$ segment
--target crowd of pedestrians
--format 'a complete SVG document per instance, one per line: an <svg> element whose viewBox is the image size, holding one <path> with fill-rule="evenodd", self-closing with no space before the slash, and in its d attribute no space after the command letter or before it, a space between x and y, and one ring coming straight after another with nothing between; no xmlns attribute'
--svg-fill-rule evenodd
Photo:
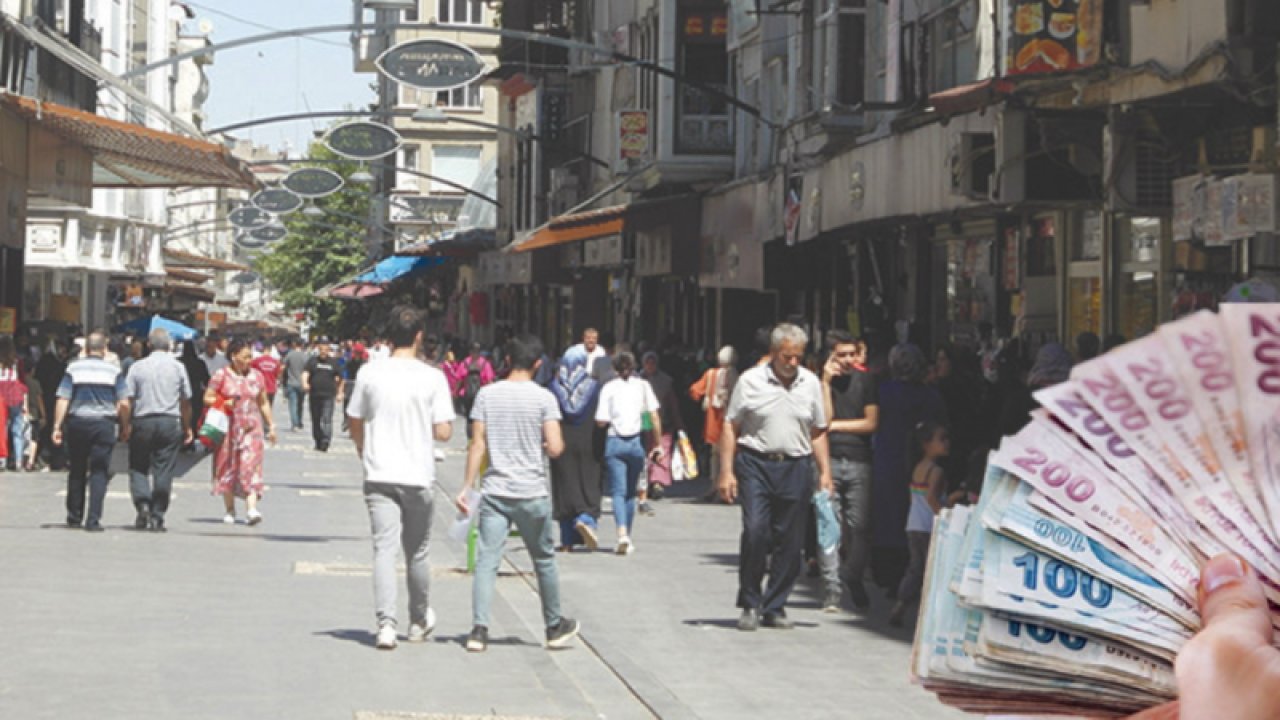
<svg viewBox="0 0 1280 720"><path fill-rule="evenodd" d="M1086 334L1076 339L1076 357L1061 344L1047 343L1031 351L1019 340L943 346L930 359L916 345L899 342L873 360L867 342L839 329L814 339L796 322L761 329L749 356L727 345L701 359L680 353L672 344L632 347L590 327L558 357L533 335L510 336L495 347L426 335L421 312L405 307L395 309L383 336L370 340L204 338L178 343L163 329L112 350L109 336L94 331L75 344L51 343L40 354L0 336L0 467L67 469L66 524L101 532L111 453L117 442L126 442L135 529L162 533L182 449L212 451L211 492L223 500L225 524L261 524L265 445L278 441L272 410L278 390L285 396L291 433L310 427L314 450L329 451L337 412L361 459L374 549L375 645L388 650L399 643L396 557L406 557L409 587L408 640L422 640L433 630L428 559L436 465L460 415L470 443L457 511L474 518L477 554L469 651L486 650L494 584L509 530L516 527L535 567L549 647L564 647L579 629L561 610L556 553L603 548L623 557L637 552L638 525L676 482L705 477L694 497L741 506L742 528L738 566L738 629L789 628L788 599L805 571L818 579L824 612L868 612L877 585L892 605L890 623L901 624L919 594L932 519L944 505L973 501L986 451L1027 420L1035 389L1066 379L1073 362L1096 355L1104 343ZM602 541L601 518L608 497L616 537Z"/></svg>

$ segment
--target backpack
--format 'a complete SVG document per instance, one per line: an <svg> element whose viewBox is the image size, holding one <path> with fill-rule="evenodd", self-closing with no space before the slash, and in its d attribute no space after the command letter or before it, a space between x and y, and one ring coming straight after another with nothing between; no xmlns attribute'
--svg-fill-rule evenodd
<svg viewBox="0 0 1280 720"><path fill-rule="evenodd" d="M468 369L465 381L464 390L464 399L468 404L473 403L478 393L482 386L481 359L468 361Z"/></svg>

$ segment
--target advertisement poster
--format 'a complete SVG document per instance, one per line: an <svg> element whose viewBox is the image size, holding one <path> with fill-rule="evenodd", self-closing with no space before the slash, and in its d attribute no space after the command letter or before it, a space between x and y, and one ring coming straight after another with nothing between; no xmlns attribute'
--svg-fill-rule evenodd
<svg viewBox="0 0 1280 720"><path fill-rule="evenodd" d="M1008 52L1006 59L1006 72L1010 75L1048 73L1075 70L1093 66L1099 61L1101 54L1103 0L1014 0L1009 4L1010 10L1007 32Z"/></svg>
<svg viewBox="0 0 1280 720"><path fill-rule="evenodd" d="M649 115L647 110L628 110L619 112L620 158L625 169L645 159L649 153Z"/></svg>

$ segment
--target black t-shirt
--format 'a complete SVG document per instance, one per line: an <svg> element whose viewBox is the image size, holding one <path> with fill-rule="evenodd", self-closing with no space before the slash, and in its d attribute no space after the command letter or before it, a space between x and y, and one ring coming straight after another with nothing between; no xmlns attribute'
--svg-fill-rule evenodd
<svg viewBox="0 0 1280 720"><path fill-rule="evenodd" d="M309 360L305 370L309 375L310 394L319 397L332 397L337 395L337 380L339 375L338 366L333 357L322 359L314 357Z"/></svg>
<svg viewBox="0 0 1280 720"><path fill-rule="evenodd" d="M876 381L869 372L855 371L850 374L834 377L831 382L834 420L857 420L865 417L865 408L869 405L878 405L878 391ZM858 434L843 432L833 432L829 434L831 457L866 463L872 462L872 434Z"/></svg>

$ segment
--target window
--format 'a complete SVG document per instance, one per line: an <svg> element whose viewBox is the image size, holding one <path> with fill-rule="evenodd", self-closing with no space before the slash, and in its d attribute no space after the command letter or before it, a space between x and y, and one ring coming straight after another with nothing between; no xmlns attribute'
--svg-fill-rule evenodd
<svg viewBox="0 0 1280 720"><path fill-rule="evenodd" d="M677 68L680 75L706 87L724 92L730 86L730 65L726 46L727 18L724 9L692 8L686 9L682 7L679 24ZM676 151L680 153L713 154L732 154L734 149L733 133L730 124L729 104L723 96L709 93L694 86L677 81L677 120Z"/></svg>
<svg viewBox="0 0 1280 720"><path fill-rule="evenodd" d="M436 93L436 105L441 108L468 109L482 109L482 91L480 83L472 83L466 86L446 91L440 91Z"/></svg>
<svg viewBox="0 0 1280 720"><path fill-rule="evenodd" d="M836 18L837 54L833 67L835 75L834 95L837 102L845 106L854 106L865 101L865 64L867 52L866 33L866 0L839 0L839 12Z"/></svg>
<svg viewBox="0 0 1280 720"><path fill-rule="evenodd" d="M928 93L932 94L975 81L977 73L977 48L975 43L977 19L976 0L959 0L927 22L928 50L928 67L927 71Z"/></svg>
<svg viewBox="0 0 1280 720"><path fill-rule="evenodd" d="M397 107L417 107L419 98L417 89L404 84L397 84Z"/></svg>
<svg viewBox="0 0 1280 720"><path fill-rule="evenodd" d="M405 145L399 150L397 161L397 167L407 170L418 171L419 167L420 148L416 145ZM395 189L413 192L418 192L420 188L417 175L406 172L396 172Z"/></svg>
<svg viewBox="0 0 1280 720"><path fill-rule="evenodd" d="M481 25L484 21L484 4L482 0L438 0L437 11L437 21L444 24Z"/></svg>
<svg viewBox="0 0 1280 720"><path fill-rule="evenodd" d="M418 22L420 17L418 4L415 2L414 8L403 10L403 22Z"/></svg>
<svg viewBox="0 0 1280 720"><path fill-rule="evenodd" d="M432 148L432 164L430 172L435 177L470 189L479 175L482 147L478 145L437 145ZM462 191L450 184L433 180L431 190L433 192L457 193Z"/></svg>

